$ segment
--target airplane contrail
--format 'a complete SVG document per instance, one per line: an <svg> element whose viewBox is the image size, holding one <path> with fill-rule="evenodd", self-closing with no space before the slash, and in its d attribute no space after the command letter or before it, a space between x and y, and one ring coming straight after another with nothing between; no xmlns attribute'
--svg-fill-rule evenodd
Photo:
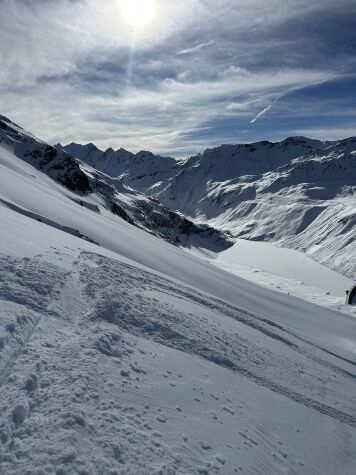
<svg viewBox="0 0 356 475"><path fill-rule="evenodd" d="M250 122L251 124L254 123L269 111L270 111L275 103L279 100L281 96L279 96L270 104L266 107L253 118Z"/></svg>

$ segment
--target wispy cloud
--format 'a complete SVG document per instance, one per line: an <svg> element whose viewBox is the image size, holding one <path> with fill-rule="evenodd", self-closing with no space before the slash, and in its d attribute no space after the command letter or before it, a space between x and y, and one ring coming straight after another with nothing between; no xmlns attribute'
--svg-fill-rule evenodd
<svg viewBox="0 0 356 475"><path fill-rule="evenodd" d="M334 82L355 70L356 34L351 20L356 16L355 0L313 2L301 0L201 0L159 1L159 15L153 23L138 35L130 85L127 85L127 71L133 31L122 21L116 0L101 2L97 0L0 0L0 111L50 142L64 141L93 142L102 147L151 148L156 152L186 154L224 142L250 141L289 135L295 130L317 127L327 130L326 120L333 121L329 126L334 130L349 130L356 121L356 111L346 105L356 103L355 80L346 87L337 87ZM260 120L283 95L278 105L278 114L270 114L270 120ZM333 96L338 108L325 100ZM318 95L323 87L328 95ZM340 111L340 95L344 100Z"/></svg>
<svg viewBox="0 0 356 475"><path fill-rule="evenodd" d="M213 40L208 40L210 41L203 42L193 47L186 49L181 50L176 53L178 55L186 55L195 53L199 51L215 44L215 41Z"/></svg>

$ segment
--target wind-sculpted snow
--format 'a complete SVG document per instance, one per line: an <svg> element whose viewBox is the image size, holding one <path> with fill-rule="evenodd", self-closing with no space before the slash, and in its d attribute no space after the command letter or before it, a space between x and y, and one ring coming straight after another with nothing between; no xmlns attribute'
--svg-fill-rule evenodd
<svg viewBox="0 0 356 475"><path fill-rule="evenodd" d="M0 399L0 472L8 475L28 473L65 474L192 474L271 473L350 474L354 473L353 447L356 440L354 365L308 343L288 329L213 297L118 260L76 248L74 238L66 246L32 258L1 257L0 262L0 335L4 335L0 349Z"/></svg>

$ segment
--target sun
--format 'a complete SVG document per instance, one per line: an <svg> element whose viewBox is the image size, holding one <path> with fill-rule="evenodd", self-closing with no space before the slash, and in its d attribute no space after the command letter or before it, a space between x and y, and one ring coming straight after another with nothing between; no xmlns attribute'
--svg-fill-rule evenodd
<svg viewBox="0 0 356 475"><path fill-rule="evenodd" d="M142 28L152 21L156 13L157 5L155 0L119 0L119 4L122 16L131 25L136 28Z"/></svg>

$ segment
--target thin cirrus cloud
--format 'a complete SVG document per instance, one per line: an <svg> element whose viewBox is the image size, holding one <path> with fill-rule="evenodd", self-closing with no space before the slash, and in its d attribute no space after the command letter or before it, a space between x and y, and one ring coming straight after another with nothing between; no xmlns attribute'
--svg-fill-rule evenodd
<svg viewBox="0 0 356 475"><path fill-rule="evenodd" d="M301 130L317 136L318 131L347 134L356 122L356 113L349 105L355 102L356 40L352 19L356 14L356 6L353 0L313 2L305 0L191 0L157 0L160 15L136 36L134 54L132 54L133 32L122 20L116 0L101 2L94 0L0 0L0 111L50 142L93 142L102 148L123 146L134 151L144 148L158 152L180 156L222 143L281 138ZM128 77L130 57L132 61L129 82Z"/></svg>

